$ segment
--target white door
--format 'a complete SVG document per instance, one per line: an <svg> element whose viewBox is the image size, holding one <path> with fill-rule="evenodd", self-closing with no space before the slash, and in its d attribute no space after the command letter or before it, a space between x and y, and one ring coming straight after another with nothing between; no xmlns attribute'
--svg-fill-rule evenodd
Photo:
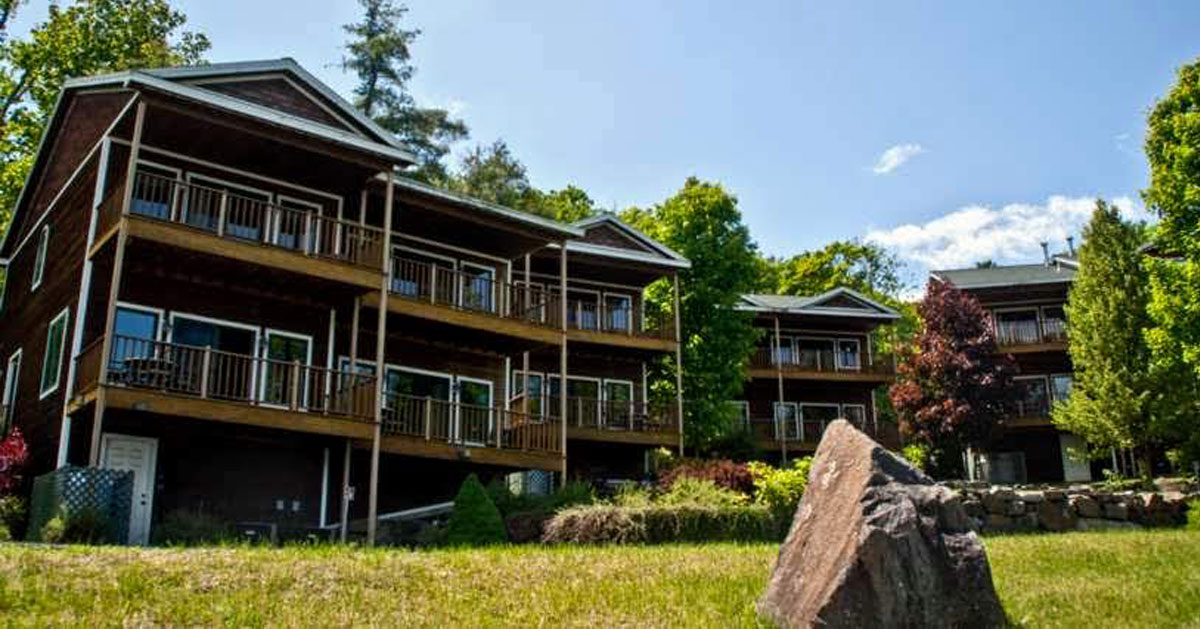
<svg viewBox="0 0 1200 629"><path fill-rule="evenodd" d="M109 469L134 471L128 542L132 545L145 545L149 543L157 449L157 439L147 438L107 433L103 435L101 457L101 467Z"/></svg>

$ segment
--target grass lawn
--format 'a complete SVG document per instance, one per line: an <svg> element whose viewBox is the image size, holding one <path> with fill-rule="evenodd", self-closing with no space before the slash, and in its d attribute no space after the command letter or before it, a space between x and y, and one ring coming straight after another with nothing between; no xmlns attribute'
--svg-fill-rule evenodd
<svg viewBox="0 0 1200 629"><path fill-rule="evenodd" d="M221 625L331 625L364 624L419 626L756 626L753 604L764 585L776 548L768 545L728 545L574 548L529 547L425 552L315 548L137 549L0 545L0 617L5 625L67 624L101 626L126 624ZM1011 619L1028 626L1200 626L1200 534L1178 531L993 537L986 541L998 589Z"/></svg>

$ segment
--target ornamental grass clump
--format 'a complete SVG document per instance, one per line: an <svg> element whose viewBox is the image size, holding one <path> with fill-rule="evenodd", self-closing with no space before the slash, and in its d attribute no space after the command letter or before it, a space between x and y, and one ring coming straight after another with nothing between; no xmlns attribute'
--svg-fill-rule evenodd
<svg viewBox="0 0 1200 629"><path fill-rule="evenodd" d="M454 502L454 509L449 522L446 535L446 544L453 546L481 546L506 543L507 539L505 525L500 513L488 493L475 474L471 474L463 482Z"/></svg>

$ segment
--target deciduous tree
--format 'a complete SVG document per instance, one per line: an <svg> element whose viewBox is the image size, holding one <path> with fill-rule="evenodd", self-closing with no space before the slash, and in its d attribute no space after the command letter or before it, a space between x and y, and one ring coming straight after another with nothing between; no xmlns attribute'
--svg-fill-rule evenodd
<svg viewBox="0 0 1200 629"><path fill-rule="evenodd" d="M1182 380L1166 387L1173 370L1153 365L1151 348L1144 330L1152 325L1148 309L1150 286L1144 258L1139 249L1143 241L1143 227L1123 221L1116 207L1099 200L1084 233L1084 241L1079 253L1080 267L1072 287L1067 308L1067 330L1074 375L1070 396L1065 403L1058 403L1053 410L1054 424L1084 438L1092 448L1133 448L1140 456L1145 474L1151 473L1151 454L1177 439L1176 429L1181 410L1195 412L1195 405L1180 394L1189 388Z"/></svg>
<svg viewBox="0 0 1200 629"><path fill-rule="evenodd" d="M955 476L961 473L961 451L967 447L984 447L996 436L1000 421L1014 405L1018 391L1013 382L1014 366L1011 357L999 355L989 315L974 298L946 283L931 280L917 309L921 326L914 340L901 348L897 382L889 390L890 398L897 413L902 434L908 439L927 444L932 450L931 471L938 476Z"/></svg>
<svg viewBox="0 0 1200 629"><path fill-rule="evenodd" d="M704 449L731 429L733 416L727 402L739 396L742 390L745 365L753 349L757 335L745 314L734 310L742 294L749 292L756 286L759 267L755 245L737 207L737 200L719 185L690 178L682 189L665 202L648 209L631 208L621 215L624 220L688 258L692 267L680 273L684 392L688 401L685 435L689 446ZM648 292L648 310L670 314L673 309L673 289L666 281L654 284ZM674 362L668 359L658 366L661 377L655 386L661 391L674 391Z"/></svg>
<svg viewBox="0 0 1200 629"><path fill-rule="evenodd" d="M185 14L172 8L167 0L78 0L65 8L55 3L50 5L47 19L33 28L27 36L0 40L0 168L0 232L6 230L17 197L31 166L37 147L63 83L69 78L142 67L158 67L199 63L210 42L204 35L181 30L186 21ZM0 3L0 13L6 20L18 3Z"/></svg>

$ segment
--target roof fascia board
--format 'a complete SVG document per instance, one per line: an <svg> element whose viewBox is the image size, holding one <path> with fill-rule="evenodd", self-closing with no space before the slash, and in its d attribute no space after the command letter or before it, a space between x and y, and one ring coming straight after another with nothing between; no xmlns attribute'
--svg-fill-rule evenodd
<svg viewBox="0 0 1200 629"><path fill-rule="evenodd" d="M680 269L691 269L691 264L687 259L666 258L648 255L644 253L575 240L567 241L567 251L572 252L641 262L658 266L662 266Z"/></svg>
<svg viewBox="0 0 1200 629"><path fill-rule="evenodd" d="M121 82L127 85L138 85L284 127L322 139L367 152L397 162L408 164L415 163L415 158L408 152L389 145L376 142L305 119L204 89L174 82L137 71L127 71L122 73L67 81L63 90Z"/></svg>
<svg viewBox="0 0 1200 629"><path fill-rule="evenodd" d="M249 75L273 72L290 72L333 104L344 113L350 116L360 125L368 130L380 140L396 148L404 148L398 139L360 111L299 64L290 58L274 60L263 60L218 64L157 69L153 72L160 77L187 78L226 76L241 74Z"/></svg>
<svg viewBox="0 0 1200 629"><path fill-rule="evenodd" d="M583 232L571 226L560 223L538 216L491 203L411 180L404 177L393 177L393 185L405 189L432 196L466 207L486 212L543 229L556 232L565 238L579 237L583 236ZM375 176L377 180L386 181L382 174Z"/></svg>

